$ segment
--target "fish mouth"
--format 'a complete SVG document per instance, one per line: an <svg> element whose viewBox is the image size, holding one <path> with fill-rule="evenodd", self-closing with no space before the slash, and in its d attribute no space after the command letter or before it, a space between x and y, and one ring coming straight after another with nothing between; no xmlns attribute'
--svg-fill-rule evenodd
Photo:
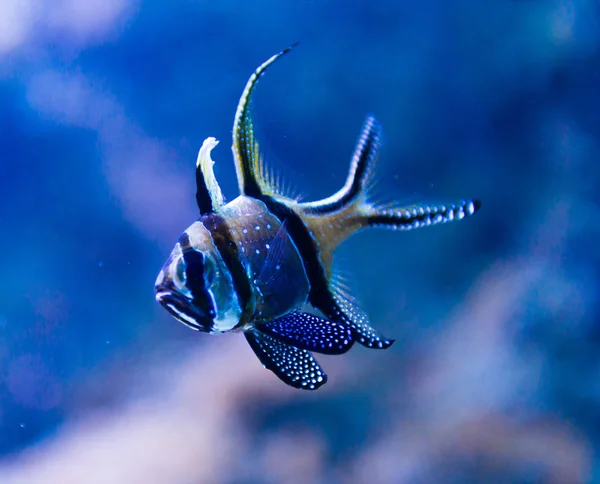
<svg viewBox="0 0 600 484"><path fill-rule="evenodd" d="M207 316L195 308L186 297L182 295L171 287L167 285L157 285L155 288L155 298L167 311L179 321L191 328L198 331L207 331L206 327L202 323L203 320L208 320Z"/></svg>

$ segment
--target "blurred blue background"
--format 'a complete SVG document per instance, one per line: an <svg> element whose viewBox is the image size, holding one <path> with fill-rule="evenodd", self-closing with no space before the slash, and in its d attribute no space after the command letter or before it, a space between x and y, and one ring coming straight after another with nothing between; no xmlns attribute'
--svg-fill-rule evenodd
<svg viewBox="0 0 600 484"><path fill-rule="evenodd" d="M0 6L0 257L0 483L55 483L502 482L599 482L600 414L599 240L600 6L590 0L475 1L311 1L3 0ZM378 192L400 200L444 201L476 196L484 201L481 212L465 222L407 233L368 232L351 239L339 251L343 267L354 274L357 294L376 327L398 342L381 353L357 347L342 357L319 357L331 380L314 394L290 389L262 368L241 335L201 336L178 323L153 301L153 280L178 236L196 217L193 165L202 140L213 135L222 142L213 152L216 174L228 199L235 198L237 188L229 145L236 104L247 78L260 63L295 40L302 43L263 78L255 96L256 127L265 155L307 199L327 196L341 186L365 114L374 112L384 129Z"/></svg>

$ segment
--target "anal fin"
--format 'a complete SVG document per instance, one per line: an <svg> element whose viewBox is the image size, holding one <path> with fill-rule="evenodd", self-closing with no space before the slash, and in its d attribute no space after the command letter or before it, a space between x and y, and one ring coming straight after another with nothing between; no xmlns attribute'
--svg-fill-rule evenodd
<svg viewBox="0 0 600 484"><path fill-rule="evenodd" d="M267 334L262 333L253 327L244 333L247 341L265 368L271 370L281 381L295 388L307 390L316 390L327 382L327 376L313 356L307 350L298 348Z"/></svg>

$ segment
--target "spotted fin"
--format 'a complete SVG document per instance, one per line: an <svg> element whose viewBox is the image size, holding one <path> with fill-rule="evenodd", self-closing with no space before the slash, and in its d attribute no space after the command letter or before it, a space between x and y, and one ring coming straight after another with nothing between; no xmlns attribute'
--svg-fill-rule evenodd
<svg viewBox="0 0 600 484"><path fill-rule="evenodd" d="M327 376L322 369L319 364L307 350L298 348L271 336L260 332L253 328L244 333L249 344L265 368L270 370L285 383L295 388L309 390L316 390L327 382Z"/></svg>
<svg viewBox="0 0 600 484"><path fill-rule="evenodd" d="M197 188L196 199L201 215L212 212L221 207L225 202L219 185L215 178L213 168L214 162L211 158L210 154L212 150L219 142L213 137L209 137L203 143L199 151L196 164L196 182Z"/></svg>
<svg viewBox="0 0 600 484"><path fill-rule="evenodd" d="M257 329L278 339L302 349L327 354L336 355L345 353L351 348L354 342L352 331L342 323L332 322L312 314L296 311L265 324L260 325Z"/></svg>
<svg viewBox="0 0 600 484"><path fill-rule="evenodd" d="M263 165L258 142L255 137L251 111L252 94L258 81L270 65L293 48L296 44L289 47L274 55L255 70L249 79L239 101L234 121L232 150L234 158L240 193L250 196L257 197L262 194L273 194L278 190L269 184L269 170Z"/></svg>
<svg viewBox="0 0 600 484"><path fill-rule="evenodd" d="M457 203L443 204L417 204L395 207L376 207L372 208L367 218L369 226L387 228L395 230L408 230L460 220L464 218L472 215L480 209L482 203L478 200L463 200Z"/></svg>

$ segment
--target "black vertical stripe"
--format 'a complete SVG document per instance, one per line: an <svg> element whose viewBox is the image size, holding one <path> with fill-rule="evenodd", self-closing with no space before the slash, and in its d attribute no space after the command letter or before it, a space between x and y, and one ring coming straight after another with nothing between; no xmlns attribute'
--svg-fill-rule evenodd
<svg viewBox="0 0 600 484"><path fill-rule="evenodd" d="M210 192L207 186L200 164L196 168L196 184L197 188L196 197L197 204L201 215L211 212L215 209L212 204L212 200L210 196Z"/></svg>
<svg viewBox="0 0 600 484"><path fill-rule="evenodd" d="M216 313L216 309L212 303L212 299L205 284L204 273L203 254L192 246L187 232L184 232L179 239L179 244L182 254L183 261L185 265L185 284L192 296L192 307L186 300L184 304L180 299L172 295L168 302L176 307L178 311L197 321L198 325L196 329L200 328L210 331L214 324L214 318ZM167 310L186 325L191 325L186 321L181 319L166 305Z"/></svg>
<svg viewBox="0 0 600 484"><path fill-rule="evenodd" d="M284 204L268 196L263 196L259 198L266 205L270 212L281 220L286 222L288 234L294 242L302 258L307 276L310 284L309 301L312 305L320 310L330 319L336 319L336 314L338 308L329 289L327 277L323 266L319 261L315 244L307 228L299 216L291 209Z"/></svg>
<svg viewBox="0 0 600 484"><path fill-rule="evenodd" d="M191 247L189 236L186 231L180 236L179 241L180 247L182 252L187 249Z"/></svg>
<svg viewBox="0 0 600 484"><path fill-rule="evenodd" d="M200 218L200 221L210 233L214 243L228 270L231 275L235 291L239 298L241 307L243 312L240 323L245 322L244 317L250 316L245 312L248 308L252 295L250 282L240 258L238 248L233 239L229 227L223 218L213 212Z"/></svg>
<svg viewBox="0 0 600 484"><path fill-rule="evenodd" d="M192 296L194 305L209 319L213 320L216 313L216 309L213 305L212 299L206 286L204 275L204 257L202 253L192 248L183 252L183 259L185 263L186 285Z"/></svg>

